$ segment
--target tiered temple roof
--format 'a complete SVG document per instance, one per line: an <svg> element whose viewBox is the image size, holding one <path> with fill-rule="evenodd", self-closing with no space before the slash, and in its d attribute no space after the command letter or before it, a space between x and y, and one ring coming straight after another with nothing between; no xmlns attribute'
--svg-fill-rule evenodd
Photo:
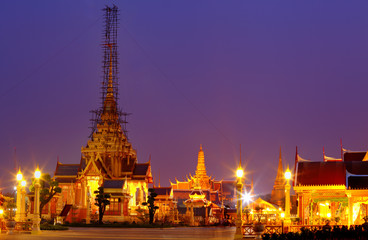
<svg viewBox="0 0 368 240"><path fill-rule="evenodd" d="M298 162L296 176L296 186L309 186L316 185L314 186L329 185L344 185L348 189L368 189L368 161L362 161L367 153L365 152L345 152L343 161L335 162L337 161L315 162Z"/></svg>

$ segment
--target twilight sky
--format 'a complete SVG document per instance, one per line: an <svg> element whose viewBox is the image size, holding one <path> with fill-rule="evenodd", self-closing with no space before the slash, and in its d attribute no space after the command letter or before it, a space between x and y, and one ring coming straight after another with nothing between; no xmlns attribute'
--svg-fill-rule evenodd
<svg viewBox="0 0 368 240"><path fill-rule="evenodd" d="M53 174L58 156L62 163L80 163L80 148L86 145L90 131L90 110L100 107L99 93L102 55L101 47L103 26L102 7L115 4L120 8L119 53L120 108L132 114L129 118L129 137L138 154L139 162L146 162L151 154L153 175L157 178L160 172L161 185L169 185L169 180L180 179L195 172L199 145L203 144L207 173L218 179L232 179L239 159L239 144L242 145L243 161L247 162L247 181L253 176L257 194L271 192L276 173L280 145L282 147L284 163L293 167L296 145L302 158L321 161L323 146L328 157L340 157L340 138L345 148L352 150L367 150L368 116L368 102L366 98L368 89L368 3L364 1L247 1L94 1L88 0L40 1L2 1L0 12L0 127L0 187L14 186L14 150L16 146L16 157L29 179L38 162L45 172Z"/></svg>

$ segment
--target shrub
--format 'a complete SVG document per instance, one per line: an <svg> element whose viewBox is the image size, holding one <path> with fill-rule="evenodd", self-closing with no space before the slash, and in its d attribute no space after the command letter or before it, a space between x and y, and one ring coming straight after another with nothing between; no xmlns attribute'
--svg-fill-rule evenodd
<svg viewBox="0 0 368 240"><path fill-rule="evenodd" d="M56 224L58 225L53 225L46 223L45 224L41 224L40 227L41 230L68 230L69 228L65 226L60 225Z"/></svg>

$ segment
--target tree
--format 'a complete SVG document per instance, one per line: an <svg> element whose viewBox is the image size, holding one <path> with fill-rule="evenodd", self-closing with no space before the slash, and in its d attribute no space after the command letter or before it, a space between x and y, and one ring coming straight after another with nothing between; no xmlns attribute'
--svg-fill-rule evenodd
<svg viewBox="0 0 368 240"><path fill-rule="evenodd" d="M110 201L109 200L111 196L109 195L111 194L104 193L104 189L103 187L99 187L98 190L94 191L94 192L96 195L95 202L96 200L95 205L98 206L99 210L99 224L103 224L102 220L106 209L106 206L110 205Z"/></svg>
<svg viewBox="0 0 368 240"><path fill-rule="evenodd" d="M2 196L2 205L1 205L5 211L4 212L6 218L10 220L12 220L15 213L14 209L16 208L16 204L14 200L15 198L15 192L11 193L8 192L3 195Z"/></svg>
<svg viewBox="0 0 368 240"><path fill-rule="evenodd" d="M51 178L50 174L46 173L42 174L39 180L40 186L40 206L39 213L41 218L43 208L57 193L61 193L61 188L59 187L59 183L55 180ZM35 190L34 184L36 179L32 177L32 183L29 189L32 192L36 191Z"/></svg>
<svg viewBox="0 0 368 240"><path fill-rule="evenodd" d="M148 206L149 212L149 223L152 224L153 222L154 216L156 211L159 207L154 205L155 199L156 201L157 194L153 188L151 188L148 190L150 193L149 197L148 195L148 200L147 202L143 202L142 205L147 206Z"/></svg>

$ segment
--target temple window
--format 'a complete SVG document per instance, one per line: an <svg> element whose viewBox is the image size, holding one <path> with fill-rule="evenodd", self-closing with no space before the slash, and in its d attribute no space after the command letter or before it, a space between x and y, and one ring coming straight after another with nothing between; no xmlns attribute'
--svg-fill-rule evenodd
<svg viewBox="0 0 368 240"><path fill-rule="evenodd" d="M121 199L119 198L111 198L110 201L110 205L106 206L106 210L105 214L108 215L120 215L121 213Z"/></svg>

